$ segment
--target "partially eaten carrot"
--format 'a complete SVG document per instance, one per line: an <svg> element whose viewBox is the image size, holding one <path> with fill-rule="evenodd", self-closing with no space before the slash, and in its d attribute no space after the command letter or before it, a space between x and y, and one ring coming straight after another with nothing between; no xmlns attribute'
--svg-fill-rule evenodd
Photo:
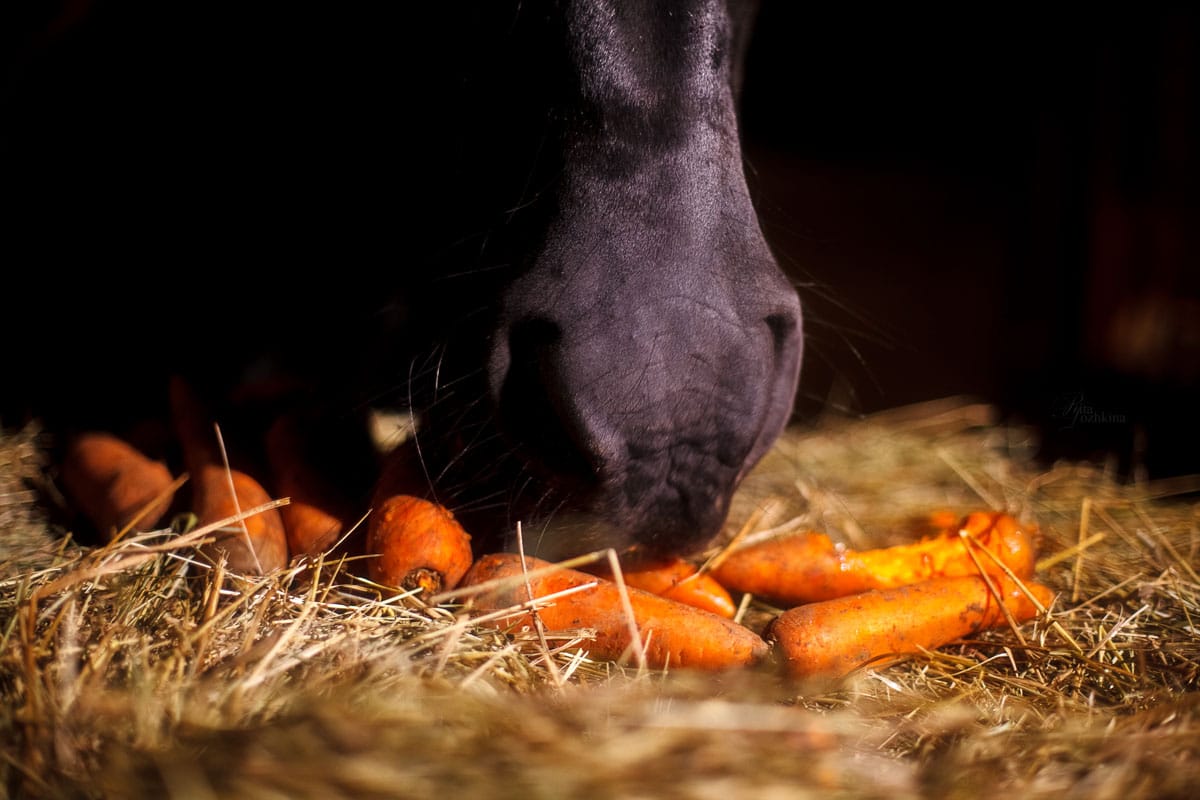
<svg viewBox="0 0 1200 800"><path fill-rule="evenodd" d="M955 528L911 544L857 551L835 544L826 534L806 532L774 538L733 550L712 572L714 578L730 590L752 593L785 608L864 592L905 585L939 577L976 575L981 567L989 573L1002 571L987 553L977 552L972 559L973 539L1023 579L1033 574L1037 549L1031 529L1021 525L1010 515L998 512L978 512L965 516ZM959 536L959 528L967 532L971 537Z"/></svg>
<svg viewBox="0 0 1200 800"><path fill-rule="evenodd" d="M592 658L615 660L628 653L633 642L629 619L622 604L619 585L579 570L562 569L522 579L527 573L520 556L512 553L487 554L476 561L459 586L483 586L495 580L495 589L473 596L477 610L494 611L515 607L562 591L591 584L595 585L538 605L536 613L546 630L562 632L588 628L595 632L586 646ZM635 624L643 641L647 666L658 669L670 667L705 670L723 670L755 664L767 654L767 644L755 632L722 616L633 587L626 587ZM490 623L498 627L519 629L535 624L528 610ZM550 566L549 562L529 556L525 558L528 571Z"/></svg>
<svg viewBox="0 0 1200 800"><path fill-rule="evenodd" d="M171 411L192 485L192 509L202 526L239 514L273 499L261 483L247 473L227 467L220 451L214 428L209 426L206 411L182 379L174 378L170 385ZM245 574L264 574L286 567L288 560L287 540L282 518L277 509L268 509L214 532L214 541L201 547L201 551L214 560L225 559L230 570Z"/></svg>
<svg viewBox="0 0 1200 800"><path fill-rule="evenodd" d="M1002 575L991 575L1000 597L993 596L984 577L976 576L938 578L917 583L798 606L780 614L768 626L763 635L779 655L789 676L801 678L839 678L868 663L882 663L917 652L922 648L935 649L955 640L1005 623L1005 606L1018 623L1035 617L1039 609L1015 583ZM1023 584L1044 608L1049 606L1054 596L1049 587L1030 581Z"/></svg>
<svg viewBox="0 0 1200 800"><path fill-rule="evenodd" d="M163 462L152 459L120 437L106 432L93 431L80 434L73 438L66 449L61 465L61 479L66 492L105 540L110 541L127 527L139 530L152 530L169 510L173 499L173 475Z"/></svg>
<svg viewBox="0 0 1200 800"><path fill-rule="evenodd" d="M448 509L438 503L410 495L392 495L372 511L368 526L366 553L372 556L367 563L371 579L381 584L404 590L420 589L427 595L456 587L472 565L471 538Z"/></svg>
<svg viewBox="0 0 1200 800"><path fill-rule="evenodd" d="M640 589L732 619L736 612L736 606L727 590L709 574L700 572L697 566L682 558L675 558L670 560L622 565L622 577L628 586ZM584 571L612 580L613 575L606 562L601 562L598 566Z"/></svg>

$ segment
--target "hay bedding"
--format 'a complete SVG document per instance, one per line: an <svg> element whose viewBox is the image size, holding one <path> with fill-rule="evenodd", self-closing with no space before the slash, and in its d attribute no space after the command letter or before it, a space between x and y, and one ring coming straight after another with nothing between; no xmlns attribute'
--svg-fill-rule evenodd
<svg viewBox="0 0 1200 800"><path fill-rule="evenodd" d="M426 607L415 597L385 597L334 564L320 562L256 581L240 582L188 557L187 540L162 531L98 550L78 547L45 520L46 482L36 429L10 432L0 441L0 711L0 784L12 797L336 798L470 796L529 798L1037 797L1150 798L1193 796L1200 783L1200 609L1198 480L1121 485L1096 464L1035 465L1027 432L993 425L986 407L948 401L859 420L833 420L787 433L735 500L731 529L761 508L760 531L813 527L859 548L911 539L930 510L1000 508L1037 523L1042 537L1042 580L1061 592L1050 618L986 634L879 670L866 669L833 689L784 681L770 667L722 676L649 673L581 657L582 638L543 642L472 627L446 607ZM751 604L746 620L767 619L772 610Z"/></svg>

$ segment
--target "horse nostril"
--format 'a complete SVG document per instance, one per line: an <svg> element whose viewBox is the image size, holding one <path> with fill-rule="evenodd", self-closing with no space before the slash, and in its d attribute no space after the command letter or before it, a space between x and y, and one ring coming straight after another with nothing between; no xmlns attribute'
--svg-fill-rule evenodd
<svg viewBox="0 0 1200 800"><path fill-rule="evenodd" d="M777 363L794 347L799 333L799 322L795 314L784 311L766 316L765 321L772 338L774 355Z"/></svg>
<svg viewBox="0 0 1200 800"><path fill-rule="evenodd" d="M553 476L567 476L592 482L596 480L596 471L580 442L581 431L577 413L569 399L570 395L561 371L561 351L562 329L556 322L543 318L529 318L513 324L508 333L508 364L499 393L500 420L512 439L528 450L532 463L538 464Z"/></svg>

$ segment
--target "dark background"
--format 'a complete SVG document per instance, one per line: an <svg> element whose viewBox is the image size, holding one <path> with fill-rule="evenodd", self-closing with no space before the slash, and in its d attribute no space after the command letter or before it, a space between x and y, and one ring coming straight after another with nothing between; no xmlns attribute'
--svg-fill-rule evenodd
<svg viewBox="0 0 1200 800"><path fill-rule="evenodd" d="M1007 419L1039 426L1045 457L1110 459L1123 475L1159 477L1200 470L1200 59L1200 13L1185 9L1052 10L1006 6L992 14L882 8L828 8L786 0L765 0L749 55L743 101L744 135L752 187L768 238L800 285L805 305L807 350L798 413L805 420L831 409L858 414L961 393L998 405ZM317 91L332 114L321 125L353 119L370 137L343 153L361 174L397 187L387 203L347 196L343 212L355 238L329 238L327 263L346 263L346 245L387 228L416 155L388 146L395 116L438 101L425 74L377 75L373 87L323 86L321 59L353 57L385 74L413 35L399 6L395 32L345 27L325 54L297 45L251 76L226 65L231 40L246 64L265 33L285 32L289 5L256 16L259 28L196 30L187 5L58 0L8 6L0 15L0 42L7 54L6 91L18 86L20 120L4 120L5 130L20 132L3 163L45 194L48 212L59 212L64 195L38 169L95 173L93 186L133 185L149 198L174 176L148 168L133 179L111 152L146 154L166 135L186 131L195 147L182 162L166 144L157 147L195 183L245 188L246 172L211 145L225 137L278 169L259 179L283 199L298 163L320 169L312 148L280 156L281 131L304 118L230 131L215 110L229 103L216 95L169 100L172 78L146 74L171 66L189 72L192 88L209 86L214 68L242 90L235 120L272 120L272 102L295 115ZM105 265L59 258L49 248L67 241L76 256L92 252L89 235L112 236L114 221L131 227L161 286L188 281L187 270L149 248L155 234L167 239L148 200L149 217L124 219L110 213L88 234L47 212L36 255L8 253L12 263L35 266L7 271L3 315L28 334L3 343L9 360L34 352L43 311L12 287L27 277L41 287L74 286L78 304L106 282ZM278 261L281 247L298 261L322 262L296 232L311 236L326 211L263 235L261 220L246 214L267 248L246 263ZM110 29L136 32L121 44L100 35L75 44L100 12ZM230 216L230 199L253 210L247 191L226 192L218 212ZM73 199L91 215L110 201L102 194ZM191 258L213 264L227 255L214 247ZM151 343L168 310L147 317ZM371 268L373 247L352 256Z"/></svg>
<svg viewBox="0 0 1200 800"><path fill-rule="evenodd" d="M745 136L757 199L768 237L799 281L806 302L808 346L799 411L808 419L829 408L861 413L948 395L966 394L998 404L1008 419L1040 426L1044 457L1107 458L1126 476L1159 476L1200 471L1200 28L1198 12L1122 6L1108 11L1007 7L991 15L927 10L840 7L766 0L751 50L744 100Z"/></svg>

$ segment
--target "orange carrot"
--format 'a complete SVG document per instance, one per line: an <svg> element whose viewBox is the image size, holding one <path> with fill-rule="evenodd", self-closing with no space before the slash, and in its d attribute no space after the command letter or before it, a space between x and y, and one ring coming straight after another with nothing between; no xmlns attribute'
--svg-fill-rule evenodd
<svg viewBox="0 0 1200 800"><path fill-rule="evenodd" d="M911 538L915 540L957 531L964 518L963 514L947 509L939 509L926 514L912 517L904 528L911 533Z"/></svg>
<svg viewBox="0 0 1200 800"><path fill-rule="evenodd" d="M138 530L152 530L171 507L174 493L171 489L173 478L166 464L150 458L121 438L105 432L88 432L76 436L69 444L61 464L61 478L67 493L106 541L111 541L115 535L132 524Z"/></svg>
<svg viewBox="0 0 1200 800"><path fill-rule="evenodd" d="M340 539L345 527L343 520L325 511L320 505L299 500L302 495L293 489L282 486L279 491L281 497L289 497L289 504L277 508L283 520L289 556L306 555L315 556L319 554L329 552Z"/></svg>
<svg viewBox="0 0 1200 800"><path fill-rule="evenodd" d="M274 487L279 495L290 499L289 504L279 508L286 532L289 554L293 557L300 555L314 555L329 551L340 539L346 527L345 514L341 509L345 502L312 469L302 444L303 437L296 418L292 416L282 416L271 425L265 436L265 450L272 473Z"/></svg>
<svg viewBox="0 0 1200 800"><path fill-rule="evenodd" d="M285 529L277 509L269 509L214 532L215 541L201 549L214 560L225 559L230 570L246 574L265 574L286 567L288 558ZM269 502L272 498L258 481L246 473L216 465L202 465L192 473L194 510L202 526Z"/></svg>
<svg viewBox="0 0 1200 800"><path fill-rule="evenodd" d="M591 583L595 586L538 605L537 616L548 631L594 629L595 637L586 644L592 658L615 660L627 652L633 640L617 584L578 570L564 569L529 578L530 593L524 580L521 556L504 552L479 558L459 586L478 586L497 580L496 588L473 597L477 610L492 611L518 606L530 600ZM722 670L751 665L765 656L768 648L762 638L751 630L716 614L638 589L627 587L634 620L644 642L647 665L653 668L684 668L704 670ZM520 629L534 624L529 612L488 623L498 627ZM550 565L548 561L526 556L529 571Z"/></svg>
<svg viewBox="0 0 1200 800"><path fill-rule="evenodd" d="M914 543L861 551L844 548L822 533L808 532L774 538L734 550L712 570L713 577L730 590L753 593L786 608L806 603L841 597L869 590L895 587L939 577L978 575L979 568L967 549L974 550L980 566L988 573L1002 572L991 558L957 533L961 527L1021 578L1033 575L1036 549L1031 529L1019 525L1013 517L1005 513L979 512L964 517L956 528Z"/></svg>
<svg viewBox="0 0 1200 800"><path fill-rule="evenodd" d="M730 620L735 616L736 606L727 590L708 573L700 573L697 566L681 558L653 563L622 565L622 577L627 585L712 612ZM584 569L590 573L611 580L613 576L605 561L596 567Z"/></svg>
<svg viewBox="0 0 1200 800"><path fill-rule="evenodd" d="M406 590L422 589L426 595L456 587L472 564L471 538L449 510L439 504L409 495L393 495L372 511L368 526L366 553L378 555L368 561L370 578L380 584Z"/></svg>
<svg viewBox="0 0 1200 800"><path fill-rule="evenodd" d="M913 584L797 606L779 615L768 626L763 635L783 660L785 671L792 677L838 678L878 658L882 662L917 652L919 648L934 649L976 632L1006 624L1001 602L992 595L983 577L977 576L937 578ZM1015 583L1004 576L990 575L1005 605L1018 623L1029 620L1038 614L1038 609ZM1044 607L1051 605L1053 591L1040 584L1026 581L1025 585Z"/></svg>
<svg viewBox="0 0 1200 800"><path fill-rule="evenodd" d="M176 377L169 384L172 415L191 481L193 510L201 525L209 524L270 501L272 497L257 480L242 471L227 468L221 455L214 429L209 427L206 413L187 385ZM286 567L288 560L287 542L282 518L277 509L269 509L214 532L215 541L200 550L215 560L224 557L230 570L246 574L264 574Z"/></svg>

